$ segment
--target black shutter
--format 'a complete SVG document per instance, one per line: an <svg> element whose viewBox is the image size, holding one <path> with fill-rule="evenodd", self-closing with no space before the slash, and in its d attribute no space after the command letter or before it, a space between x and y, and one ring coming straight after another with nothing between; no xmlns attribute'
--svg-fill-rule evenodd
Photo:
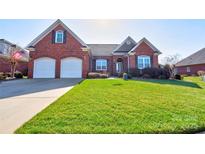
<svg viewBox="0 0 205 154"><path fill-rule="evenodd" d="M138 56L135 57L135 64L136 62L135 66L136 64L136 69L140 69L138 67Z"/></svg>
<svg viewBox="0 0 205 154"><path fill-rule="evenodd" d="M64 45L66 43L67 35L67 31L64 31L64 35L62 36L64 36L63 41Z"/></svg>
<svg viewBox="0 0 205 154"><path fill-rule="evenodd" d="M52 44L56 43L55 42L55 31L53 29L52 34Z"/></svg>
<svg viewBox="0 0 205 154"><path fill-rule="evenodd" d="M152 69L153 65L153 56L150 56L150 66Z"/></svg>
<svg viewBox="0 0 205 154"><path fill-rule="evenodd" d="M109 70L110 66L109 68L110 63L109 65L109 61L110 60L106 59L107 63L107 72L110 72L110 68Z"/></svg>
<svg viewBox="0 0 205 154"><path fill-rule="evenodd" d="M96 70L96 59L93 59L92 64L92 71L95 72Z"/></svg>

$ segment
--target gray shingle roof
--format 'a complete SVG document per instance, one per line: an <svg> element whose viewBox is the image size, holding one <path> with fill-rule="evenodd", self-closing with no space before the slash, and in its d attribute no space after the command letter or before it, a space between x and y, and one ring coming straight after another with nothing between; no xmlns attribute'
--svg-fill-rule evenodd
<svg viewBox="0 0 205 154"><path fill-rule="evenodd" d="M119 44L87 44L87 45L91 50L92 55L95 56L111 56L113 51Z"/></svg>
<svg viewBox="0 0 205 154"><path fill-rule="evenodd" d="M127 53L135 46L136 46L137 43L129 36L114 50L113 54L114 53Z"/></svg>
<svg viewBox="0 0 205 154"><path fill-rule="evenodd" d="M202 49L187 57L176 64L176 66L186 66L200 64L205 64L205 48Z"/></svg>

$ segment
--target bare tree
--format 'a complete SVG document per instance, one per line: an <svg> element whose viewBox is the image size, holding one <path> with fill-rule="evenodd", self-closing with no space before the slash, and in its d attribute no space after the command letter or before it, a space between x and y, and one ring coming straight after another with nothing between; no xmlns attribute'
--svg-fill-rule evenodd
<svg viewBox="0 0 205 154"><path fill-rule="evenodd" d="M179 54L173 54L175 55L170 55L166 57L164 57L163 62L165 64L174 65L178 62L180 61L181 57Z"/></svg>
<svg viewBox="0 0 205 154"><path fill-rule="evenodd" d="M180 61L181 57L179 54L173 54L175 55L170 55L166 57L163 57L165 58L161 61L166 65L164 65L165 69L167 69L169 71L171 79L172 78L173 78L176 73L175 70L175 64Z"/></svg>

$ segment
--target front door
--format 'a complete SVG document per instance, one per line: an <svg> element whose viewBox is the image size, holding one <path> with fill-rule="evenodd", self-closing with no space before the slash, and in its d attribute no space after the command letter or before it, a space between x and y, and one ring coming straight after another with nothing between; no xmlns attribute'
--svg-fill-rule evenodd
<svg viewBox="0 0 205 154"><path fill-rule="evenodd" d="M123 71L123 63L121 62L117 62L116 65L116 72L118 73L122 73Z"/></svg>

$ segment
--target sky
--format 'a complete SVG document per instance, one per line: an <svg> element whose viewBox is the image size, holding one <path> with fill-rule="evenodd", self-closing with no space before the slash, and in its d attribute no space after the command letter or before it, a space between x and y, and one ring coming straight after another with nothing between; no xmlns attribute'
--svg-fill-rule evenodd
<svg viewBox="0 0 205 154"><path fill-rule="evenodd" d="M153 19L149 20L148 19L144 20L131 19L121 20L108 20L104 19L96 20L85 20L75 19L67 20L63 20L63 22L75 33L86 43L118 43L120 44L127 36L131 36L137 42L144 37L145 37L155 46L159 49L162 53L159 58L161 62L163 58L170 55L179 54L183 58L205 47L205 20L173 20L169 19L165 20L157 20ZM1 19L0 22L0 37L24 47L28 44L37 36L42 32L56 20L42 20L44 19L21 20L17 19L13 20L5 20Z"/></svg>

